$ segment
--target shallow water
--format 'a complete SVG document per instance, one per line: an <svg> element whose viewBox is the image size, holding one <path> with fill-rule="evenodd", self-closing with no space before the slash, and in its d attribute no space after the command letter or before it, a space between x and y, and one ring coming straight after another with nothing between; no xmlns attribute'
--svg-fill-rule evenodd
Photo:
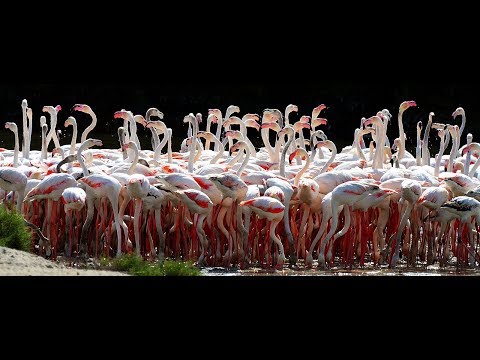
<svg viewBox="0 0 480 360"><path fill-rule="evenodd" d="M400 262L396 269L388 269L387 265L376 267L372 265L368 265L363 268L353 267L352 270L346 269L341 265L337 265L327 270L321 270L316 268L317 264L315 263L312 269L305 269L301 261L299 261L296 267L292 268L285 266L283 270L267 269L263 269L258 267L254 267L243 270L233 267L229 269L214 267L205 268L201 270L202 275L207 276L480 276L480 268L472 269L464 267L458 267L455 265L449 265L444 268L440 268L438 264L430 265L419 264L415 267L407 267L405 263Z"/></svg>

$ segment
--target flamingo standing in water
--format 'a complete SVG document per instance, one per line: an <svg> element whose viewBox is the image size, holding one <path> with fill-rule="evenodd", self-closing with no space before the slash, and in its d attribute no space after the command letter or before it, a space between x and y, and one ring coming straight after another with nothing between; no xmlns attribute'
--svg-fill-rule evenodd
<svg viewBox="0 0 480 360"><path fill-rule="evenodd" d="M26 194L25 201L30 201L47 199L47 211L43 227L51 240L54 247L54 257L56 256L57 246L57 232L59 212L58 202L60 199L64 190L70 187L77 187L77 182L70 174L62 173L53 173L53 174L46 176L42 181Z"/></svg>
<svg viewBox="0 0 480 360"><path fill-rule="evenodd" d="M78 251L78 239L79 235L78 231L80 228L80 221L82 217L80 211L84 208L86 199L86 194L84 190L78 187L70 187L65 189L62 193L62 202L64 205L64 209L66 214L65 221L66 236L69 240L67 248L67 243L65 243L66 253L68 257L71 257L73 248L73 244L77 246L77 253ZM74 224L74 220L73 216L75 212L76 226Z"/></svg>
<svg viewBox="0 0 480 360"><path fill-rule="evenodd" d="M121 223L119 216L119 208L118 206L120 191L122 187L118 180L105 174L94 174L81 178L79 181L85 185L85 189L87 196L87 218L82 229L82 233L80 243L81 248L80 251L84 250L84 242L91 224L94 212L94 199L106 198L110 201L112 208L117 236L117 257L121 256L122 236L120 229Z"/></svg>
<svg viewBox="0 0 480 360"><path fill-rule="evenodd" d="M279 270L283 268L283 265L286 259L282 242L275 232L278 225L283 218L285 207L278 199L267 196L263 196L252 199L239 202L239 206L249 206L259 217L267 219L269 223L266 238L270 245L271 240L278 246L279 256L275 268ZM271 254L267 251L267 259L270 259ZM269 245L266 249L270 249Z"/></svg>
<svg viewBox="0 0 480 360"><path fill-rule="evenodd" d="M195 256L197 247L196 241L199 237L202 250L200 255L197 261L200 266L204 263L206 253L208 249L208 241L203 227L204 221L211 212L213 208L213 204L209 197L201 191L190 189L185 190L177 190L173 192L194 216L193 220L191 249L192 247L192 255Z"/></svg>

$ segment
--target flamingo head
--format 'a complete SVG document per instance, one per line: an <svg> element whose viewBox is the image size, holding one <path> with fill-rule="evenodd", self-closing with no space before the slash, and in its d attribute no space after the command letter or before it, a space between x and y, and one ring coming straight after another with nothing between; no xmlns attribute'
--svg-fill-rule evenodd
<svg viewBox="0 0 480 360"><path fill-rule="evenodd" d="M143 116L141 115L135 115L134 118L135 122L141 124L144 128L145 126L146 128L147 122Z"/></svg>
<svg viewBox="0 0 480 360"><path fill-rule="evenodd" d="M30 120L32 117L32 110L31 108L27 108L26 113L27 116Z"/></svg>
<svg viewBox="0 0 480 360"><path fill-rule="evenodd" d="M15 123L11 122L6 122L5 124L5 128L8 129L12 130L13 132L17 127L17 125Z"/></svg>
<svg viewBox="0 0 480 360"><path fill-rule="evenodd" d="M116 111L114 114L114 118L119 119L119 118L122 119L126 119L127 113L125 110L120 110L122 111ZM77 111L81 111L83 110L79 110Z"/></svg>
<svg viewBox="0 0 480 360"><path fill-rule="evenodd" d="M222 118L222 115L221 110L217 109L209 109L208 112L209 115L214 115L216 117L217 121Z"/></svg>
<svg viewBox="0 0 480 360"><path fill-rule="evenodd" d="M163 120L164 116L163 112L162 112L156 108L151 108L147 110L147 118L148 116L148 115L153 116L155 116Z"/></svg>
<svg viewBox="0 0 480 360"><path fill-rule="evenodd" d="M85 104L77 104L73 106L72 111L78 111L86 113L90 112L91 110L89 106Z"/></svg>
<svg viewBox="0 0 480 360"><path fill-rule="evenodd" d="M72 126L76 123L76 119L74 117L70 116L71 117L68 117L64 124L64 127Z"/></svg>
<svg viewBox="0 0 480 360"><path fill-rule="evenodd" d="M225 132L225 136L228 138L237 139L237 140L241 138L242 136L240 132L240 131L233 130L229 130Z"/></svg>
<svg viewBox="0 0 480 360"><path fill-rule="evenodd" d="M245 122L245 126L255 128L258 132L260 129L260 125L259 123L252 119L247 119Z"/></svg>
<svg viewBox="0 0 480 360"><path fill-rule="evenodd" d="M196 119L199 125L200 124L202 123L202 115L201 113L197 113L195 116Z"/></svg>
<svg viewBox="0 0 480 360"><path fill-rule="evenodd" d="M55 112L57 110L52 106L45 106L42 108L42 112L46 112L51 113Z"/></svg>
<svg viewBox="0 0 480 360"><path fill-rule="evenodd" d="M294 112L298 112L298 106L291 104L289 104L286 109L286 113Z"/></svg>
<svg viewBox="0 0 480 360"><path fill-rule="evenodd" d="M23 99L21 105L23 109L26 109L28 107L28 103L26 99Z"/></svg>
<svg viewBox="0 0 480 360"><path fill-rule="evenodd" d="M239 107L234 105L230 105L227 109L227 112L231 113L230 114L234 113L238 113L240 112L240 108Z"/></svg>
<svg viewBox="0 0 480 360"><path fill-rule="evenodd" d="M326 109L326 105L324 104L322 104L314 108L312 112L312 116L316 117L317 116L325 109Z"/></svg>
<svg viewBox="0 0 480 360"><path fill-rule="evenodd" d="M380 117L375 115L369 118L364 122L364 126L367 126L371 124L380 125L382 124L382 121Z"/></svg>
<svg viewBox="0 0 480 360"><path fill-rule="evenodd" d="M313 123L314 126L326 125L328 124L328 120L324 118L318 118L314 120Z"/></svg>
<svg viewBox="0 0 480 360"><path fill-rule="evenodd" d="M455 119L457 116L462 115L460 116L465 116L465 110L461 107L458 108L453 112L452 117Z"/></svg>
<svg viewBox="0 0 480 360"><path fill-rule="evenodd" d="M240 147L244 145L244 143L240 141L236 142L230 149L231 154L232 153L239 150L240 148Z"/></svg>
<svg viewBox="0 0 480 360"><path fill-rule="evenodd" d="M86 141L90 141L92 142L92 146L99 146L99 147L103 146L103 144L101 140L97 139L89 139Z"/></svg>
<svg viewBox="0 0 480 360"><path fill-rule="evenodd" d="M290 154L289 159L289 163L291 163L295 157L300 156L303 158L304 158L308 155L304 149L298 148Z"/></svg>
<svg viewBox="0 0 480 360"><path fill-rule="evenodd" d="M417 105L415 101L404 101L400 106L400 111L405 111L409 108L412 107L416 107Z"/></svg>
<svg viewBox="0 0 480 360"><path fill-rule="evenodd" d="M420 132L421 132L423 126L422 121L418 121L417 124L417 131Z"/></svg>
<svg viewBox="0 0 480 360"><path fill-rule="evenodd" d="M304 123L309 123L311 119L311 117L309 116L304 116L306 115L302 116L301 116L299 120L299 122Z"/></svg>

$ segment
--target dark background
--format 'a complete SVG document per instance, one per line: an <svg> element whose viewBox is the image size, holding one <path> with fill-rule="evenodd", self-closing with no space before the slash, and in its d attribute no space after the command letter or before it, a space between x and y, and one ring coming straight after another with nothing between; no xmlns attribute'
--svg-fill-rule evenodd
<svg viewBox="0 0 480 360"><path fill-rule="evenodd" d="M261 114L264 108L278 108L283 112L289 103L299 106L299 114L291 114L291 120L296 121L302 115L311 115L312 108L324 102L328 107L321 115L329 120L329 125L324 129L328 137L342 147L352 142L354 129L358 126L362 116L369 117L385 107L394 115L388 133L391 140L398 136L397 116L399 104L406 100L416 100L419 108L409 109L404 115L404 125L407 136L407 148L413 149L416 139L416 124L420 119L426 123L430 110L437 114L433 121L460 124L460 117L455 122L450 116L458 106L464 106L467 116L467 124L462 140L471 131L476 141L480 135L480 127L477 120L480 114L479 93L475 82L435 81L370 82L365 81L325 80L316 82L260 83L183 82L158 84L137 82L100 82L84 83L78 82L62 83L40 82L0 83L0 146L12 146L13 135L2 126L7 120L18 123L20 134L22 125L21 102L25 98L33 110L34 124L34 140L40 138L39 121L42 107L46 105L61 105L63 109L59 114L57 129L63 129L62 144L69 144L72 130L63 128L63 121L70 115L76 116L80 134L90 122L89 116L78 112L72 113L71 108L76 103L89 104L97 115L98 123L92 135L105 141L107 146L118 146L116 129L123 123L113 118L114 112L124 108L136 114L144 114L149 107L156 107L165 113L164 123L173 128L175 140L173 150L178 150L179 142L185 137L187 127L182 121L185 114L201 112L206 120L208 108L219 108L224 113L228 105L239 105L242 115L248 112ZM149 148L149 133L140 127L139 132L144 148ZM257 146L261 145L260 135L249 129L249 134ZM432 131L431 137L434 147L438 142ZM205 121L200 127L205 128Z"/></svg>

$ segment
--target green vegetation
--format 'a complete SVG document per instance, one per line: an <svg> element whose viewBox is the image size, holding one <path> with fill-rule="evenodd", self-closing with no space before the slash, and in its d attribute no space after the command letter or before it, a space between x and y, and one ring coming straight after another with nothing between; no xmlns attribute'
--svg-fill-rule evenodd
<svg viewBox="0 0 480 360"><path fill-rule="evenodd" d="M0 206L0 246L8 247L10 248L30 252L32 247L31 234L29 229L24 225L24 221L22 216L10 211L9 211L2 206Z"/></svg>
<svg viewBox="0 0 480 360"><path fill-rule="evenodd" d="M132 275L139 276L196 276L200 275L200 270L194 266L192 262L186 262L171 260L165 260L163 264L156 262L145 261L139 256L135 254L125 254L118 258L113 259L109 266L111 270L126 272ZM104 265L108 264L107 259L102 259L101 264Z"/></svg>

